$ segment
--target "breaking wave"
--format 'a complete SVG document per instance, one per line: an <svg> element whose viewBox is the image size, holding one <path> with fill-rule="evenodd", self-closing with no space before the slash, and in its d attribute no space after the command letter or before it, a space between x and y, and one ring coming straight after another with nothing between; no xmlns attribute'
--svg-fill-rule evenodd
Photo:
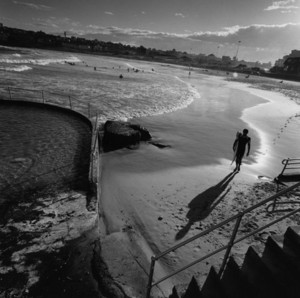
<svg viewBox="0 0 300 298"><path fill-rule="evenodd" d="M26 65L17 65L19 66L6 67L0 66L0 70L3 71L12 71L19 72L31 70L32 68Z"/></svg>
<svg viewBox="0 0 300 298"><path fill-rule="evenodd" d="M56 64L73 63L77 63L82 61L78 58L74 56L71 56L71 57L56 59L49 58L39 59L12 59L8 58L4 59L0 59L0 63L13 64L28 64L41 65ZM13 56L20 57L22 56L19 54L13 54ZM18 56L15 55L20 55Z"/></svg>
<svg viewBox="0 0 300 298"><path fill-rule="evenodd" d="M19 89L37 89L36 85L47 94L49 102L58 103L68 106L69 102L64 94L73 97L73 109L87 115L87 102L93 116L98 113L99 121L103 122L107 120L125 120L147 116L163 114L187 107L195 99L200 97L198 92L189 81L187 81L182 68L171 68L155 63L81 54L68 54L61 52L56 52L40 50L30 50L26 49L19 52L7 53L0 58L0 70L6 71L4 83L11 86L17 81ZM34 65L48 65L52 63L50 73L47 67L34 67ZM22 76L21 71L30 71L30 81L27 76ZM124 74L124 80L119 79L120 73ZM138 73L128 68L139 69ZM66 64L75 63L71 68ZM62 94L62 96L52 95L53 94Z"/></svg>

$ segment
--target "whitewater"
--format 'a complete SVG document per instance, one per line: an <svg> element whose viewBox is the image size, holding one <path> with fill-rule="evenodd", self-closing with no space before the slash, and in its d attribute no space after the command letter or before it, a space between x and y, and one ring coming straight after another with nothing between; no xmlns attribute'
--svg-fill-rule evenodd
<svg viewBox="0 0 300 298"><path fill-rule="evenodd" d="M171 65L138 61L130 61L125 59L83 54L50 51L44 50L0 47L0 71L1 81L0 88L2 93L7 92L7 87L20 88L59 94L72 97L75 107L78 111L86 114L87 105L90 104L90 109L97 112L100 123L109 120L125 120L145 116L158 115L187 107L194 99L201 97L196 89L187 81L188 71L186 67L175 67ZM61 101L61 105L68 105L67 101ZM121 74L124 79L119 79Z"/></svg>
<svg viewBox="0 0 300 298"><path fill-rule="evenodd" d="M151 257L233 215L256 203L263 197L260 193L253 197L252 185L260 182L260 177L275 178L282 168L281 159L289 157L298 157L299 145L299 105L289 98L270 90L279 87L274 80L269 90L257 90L240 83L227 82L222 78L201 73L201 69L193 70L190 77L188 67L110 57L29 49L1 48L0 74L1 78L0 93L5 94L9 86L12 97L17 96L16 88L24 88L38 92L42 91L48 102L46 91L72 97L73 108L85 114L88 103L98 113L100 121L139 118L138 122L150 131L154 141L167 146L163 150L146 142L140 145L139 150L122 149L103 154L101 181L101 217L104 221L101 243L102 254L113 278L121 285L129 297L144 297L147 284ZM154 276L155 280L180 268L222 245L228 243L233 226L226 226L224 230L192 243L181 250L173 251L158 263ZM186 286L192 275L203 281L211 265L219 265L220 257L216 256L208 262L191 268L160 285L160 290L154 289L154 297L159 297L160 291L169 294L173 284ZM250 156L245 159L240 173L233 172L232 157L232 144L237 130L249 127L252 145ZM264 223L264 213L258 213L244 222ZM30 99L31 93L19 92L24 99ZM244 250L244 244L236 248L236 255ZM218 187L228 178L224 188ZM189 221L191 212L194 216L193 222ZM15 71L17 67L22 67L23 71ZM60 104L70 106L62 100ZM279 226L275 232L281 231ZM296 97L300 98L297 90Z"/></svg>

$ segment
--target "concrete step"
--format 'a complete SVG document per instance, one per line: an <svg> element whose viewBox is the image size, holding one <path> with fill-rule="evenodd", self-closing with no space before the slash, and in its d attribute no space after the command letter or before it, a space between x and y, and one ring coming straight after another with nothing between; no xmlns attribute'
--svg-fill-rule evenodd
<svg viewBox="0 0 300 298"><path fill-rule="evenodd" d="M273 235L268 237L266 243L263 245L250 246L247 251L241 266L239 266L233 257L230 257L221 280L220 279L214 267L212 267L201 290L194 277L192 279L185 293L181 298L264 298L268 297L277 298L296 298L300 297L300 226L290 227L286 230L285 235ZM179 298L174 286L171 298Z"/></svg>
<svg viewBox="0 0 300 298"><path fill-rule="evenodd" d="M201 298L204 296L201 293L200 288L196 280L193 276L184 295L183 294L182 298Z"/></svg>
<svg viewBox="0 0 300 298"><path fill-rule="evenodd" d="M297 271L293 264L292 260L288 257L286 255L283 250L272 237L268 237L263 255L261 259L270 271L273 277L280 286L285 289L286 293L286 297L299 297L300 289L298 281L296 277L297 275Z"/></svg>
<svg viewBox="0 0 300 298"><path fill-rule="evenodd" d="M222 285L228 297L233 298L251 298L256 297L255 289L253 287L249 282L246 276L240 269L233 257L230 257L228 261L227 265L222 277L221 282Z"/></svg>
<svg viewBox="0 0 300 298"><path fill-rule="evenodd" d="M168 297L171 298L180 298L177 291L176 287L174 286L172 290L172 292L170 296Z"/></svg>
<svg viewBox="0 0 300 298"><path fill-rule="evenodd" d="M253 286L257 291L257 297L271 297L276 298L285 297L285 292L281 285L277 283L272 274L272 273L264 263L254 248L250 246L247 252L241 269L247 277L248 280Z"/></svg>
<svg viewBox="0 0 300 298"><path fill-rule="evenodd" d="M300 237L295 228L293 228L289 227L286 231L284 235L284 241L283 250L292 257L295 263L300 263Z"/></svg>
<svg viewBox="0 0 300 298"><path fill-rule="evenodd" d="M215 267L211 267L210 271L204 284L201 290L201 291L203 298L228 298L223 288L220 280L214 268Z"/></svg>

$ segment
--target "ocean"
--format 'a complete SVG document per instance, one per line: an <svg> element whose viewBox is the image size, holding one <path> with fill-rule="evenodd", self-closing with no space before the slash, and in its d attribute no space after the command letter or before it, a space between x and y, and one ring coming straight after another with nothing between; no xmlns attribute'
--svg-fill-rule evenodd
<svg viewBox="0 0 300 298"><path fill-rule="evenodd" d="M207 70L193 69L183 66L86 54L34 49L4 47L0 45L0 94L3 98L42 101L69 107L87 116L94 121L97 114L99 122L103 123L107 120L123 120L136 119L153 133L154 138L159 139L163 138L172 145L172 138L180 138L180 142L176 145L184 147L184 163L186 163L186 152L190 152L190 164L204 164L219 163L222 159L231 160L232 153L229 149L237 130L248 128L253 139L252 152L248 162L266 164L265 156L274 156L275 162L279 164L276 171L281 167L281 159L289 157L297 157L297 142L291 142L296 136L298 129L298 118L299 105L287 100L283 111L280 103L284 97L277 98L278 108L273 102L278 96L267 91L248 88L246 84L227 82L222 78L208 75ZM187 107L191 107L191 113L185 122L174 121L170 112L180 111ZM205 149L206 155L197 154L199 142ZM269 111L269 124L265 123L264 110ZM179 128L186 126L187 132L180 137ZM152 116L164 116L153 119ZM271 114L271 106L275 107ZM171 118L166 124L164 120ZM273 85L275 81L269 80Z"/></svg>
<svg viewBox="0 0 300 298"><path fill-rule="evenodd" d="M114 278L121 284L127 285L136 297L141 297L140 291L145 290L151 255L159 253L177 243L176 235L184 230L184 237L189 237L230 216L251 203L247 198L242 197L250 185L258 181L260 176L273 178L280 173L282 159L289 157L298 157L299 147L300 110L298 104L278 93L250 88L244 84L228 82L221 77L209 76L200 69L190 71L187 67L118 58L30 49L0 48L0 96L18 98L35 96L35 100L45 100L69 107L69 95L72 101L72 108L86 115L88 104L92 112L92 119L97 111L101 123L107 120L136 120L150 131L155 141L168 147L161 149L148 143L142 144L138 150L121 149L104 154L101 182L101 212L105 221L105 237L101 239L102 253ZM211 250L213 246L228 243L227 234L222 232L218 235L192 244L182 251L174 252L160 263L163 270L158 270L157 277L176 270ZM235 165L231 163L233 153L232 146L237 130L248 128L252 139L250 156L244 159L241 172L237 174L222 194L215 189L232 171ZM189 203L205 198L205 195L217 203L192 226L188 225ZM176 283L188 283L191 275L200 276L210 266L206 263L174 279ZM29 93L23 89L36 90ZM210 204L203 209L210 209Z"/></svg>
<svg viewBox="0 0 300 298"><path fill-rule="evenodd" d="M0 76L1 80L0 87L1 94L8 94L7 88L11 87L11 96L20 96L21 90L15 90L12 88L20 88L45 92L44 97L48 92L71 97L73 108L82 113L87 115L87 104L93 112L98 112L100 123L109 120L125 120L145 116L158 115L186 107L196 98L200 96L190 83L183 80L188 77L188 69L183 67L154 63L84 54L61 52L33 49L14 48L0 47ZM60 103L69 106L69 102L65 100ZM32 94L25 93L30 97Z"/></svg>

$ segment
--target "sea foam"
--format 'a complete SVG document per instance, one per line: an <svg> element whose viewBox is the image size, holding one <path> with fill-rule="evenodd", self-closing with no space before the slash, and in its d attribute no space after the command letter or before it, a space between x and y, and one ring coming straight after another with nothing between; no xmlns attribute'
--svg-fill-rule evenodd
<svg viewBox="0 0 300 298"><path fill-rule="evenodd" d="M74 56L71 56L64 59L54 59L50 58L42 59L10 59L8 58L4 59L0 59L0 63L13 64L25 64L44 65L52 64L59 63L57 64L72 63L77 63L82 61L78 58ZM16 55L18 54L13 54Z"/></svg>
<svg viewBox="0 0 300 298"><path fill-rule="evenodd" d="M32 70L32 68L26 65L17 65L19 66L6 67L0 66L0 70L5 71L9 71L20 72L25 71Z"/></svg>

